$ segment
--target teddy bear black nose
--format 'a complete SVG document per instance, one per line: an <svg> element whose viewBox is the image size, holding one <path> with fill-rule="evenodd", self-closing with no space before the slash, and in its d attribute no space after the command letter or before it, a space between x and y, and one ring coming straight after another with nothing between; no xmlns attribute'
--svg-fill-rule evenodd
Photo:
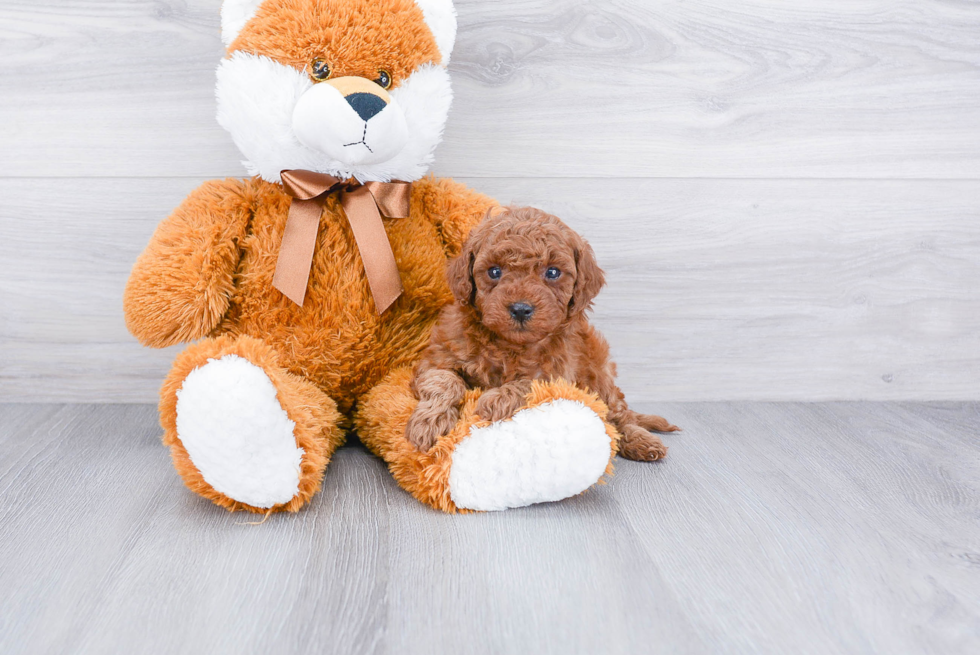
<svg viewBox="0 0 980 655"><path fill-rule="evenodd" d="M346 96L346 100L358 115L366 122L383 110L387 104L383 99L378 96L371 93L359 92Z"/></svg>
<svg viewBox="0 0 980 655"><path fill-rule="evenodd" d="M534 312L534 307L526 303L521 302L519 303L510 304L509 309L510 313L514 320L522 324L526 322L531 317Z"/></svg>

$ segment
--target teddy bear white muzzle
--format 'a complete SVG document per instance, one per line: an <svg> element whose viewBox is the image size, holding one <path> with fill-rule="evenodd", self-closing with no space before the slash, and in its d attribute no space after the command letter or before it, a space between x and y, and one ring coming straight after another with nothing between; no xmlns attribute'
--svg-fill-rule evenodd
<svg viewBox="0 0 980 655"><path fill-rule="evenodd" d="M408 129L403 111L381 86L362 78L345 77L316 84L303 93L296 104L292 116L292 126L297 139L304 145L350 166L381 163L390 160L404 148L408 141Z"/></svg>

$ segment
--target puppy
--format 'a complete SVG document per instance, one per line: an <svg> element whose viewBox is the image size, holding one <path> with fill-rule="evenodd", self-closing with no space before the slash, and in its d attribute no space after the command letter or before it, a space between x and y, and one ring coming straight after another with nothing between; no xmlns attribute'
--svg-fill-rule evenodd
<svg viewBox="0 0 980 655"><path fill-rule="evenodd" d="M665 457L668 448L650 430L669 432L679 429L659 416L638 414L630 409L615 382L615 364L610 361L607 341L587 322L586 313L605 281L590 245L556 217L533 208L508 208L503 214L487 218L471 233L459 256L450 262L447 278L457 303L445 307L434 327L430 343L415 370L411 389L420 402L407 424L406 437L419 449L427 451L458 422L461 401L469 388L483 388L477 407L479 416L491 422L511 417L523 404L533 380L564 379L597 394L609 408L608 419L622 435L618 452L628 459L648 461Z"/></svg>

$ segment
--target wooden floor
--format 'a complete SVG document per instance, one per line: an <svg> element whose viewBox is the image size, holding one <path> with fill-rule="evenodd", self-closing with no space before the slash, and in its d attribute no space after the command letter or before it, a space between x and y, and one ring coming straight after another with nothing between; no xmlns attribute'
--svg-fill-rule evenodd
<svg viewBox="0 0 980 655"><path fill-rule="evenodd" d="M449 517L423 507L396 486L379 461L356 444L341 449L327 472L324 490L306 511L247 526L251 517L219 510L183 489L159 443L155 408L141 405L0 405L0 649L1 653L794 653L973 654L980 649L980 403L674 403L643 407L659 410L687 430L669 437L671 456L661 464L620 462L611 483L568 501L499 513Z"/></svg>

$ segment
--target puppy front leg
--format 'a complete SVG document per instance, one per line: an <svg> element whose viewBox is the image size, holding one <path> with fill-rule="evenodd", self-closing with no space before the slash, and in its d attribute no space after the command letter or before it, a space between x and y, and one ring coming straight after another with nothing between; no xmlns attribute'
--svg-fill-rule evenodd
<svg viewBox="0 0 980 655"><path fill-rule="evenodd" d="M479 398L476 412L482 418L494 422L510 417L525 404L525 397L531 391L532 380L518 380L506 383L502 386L486 390Z"/></svg>
<svg viewBox="0 0 980 655"><path fill-rule="evenodd" d="M430 369L418 373L412 383L413 390L419 399L419 403L410 418L406 427L406 438L424 453L433 447L439 437L446 434L455 426L459 419L459 406L466 393L466 384L460 376L452 371L437 369Z"/></svg>

